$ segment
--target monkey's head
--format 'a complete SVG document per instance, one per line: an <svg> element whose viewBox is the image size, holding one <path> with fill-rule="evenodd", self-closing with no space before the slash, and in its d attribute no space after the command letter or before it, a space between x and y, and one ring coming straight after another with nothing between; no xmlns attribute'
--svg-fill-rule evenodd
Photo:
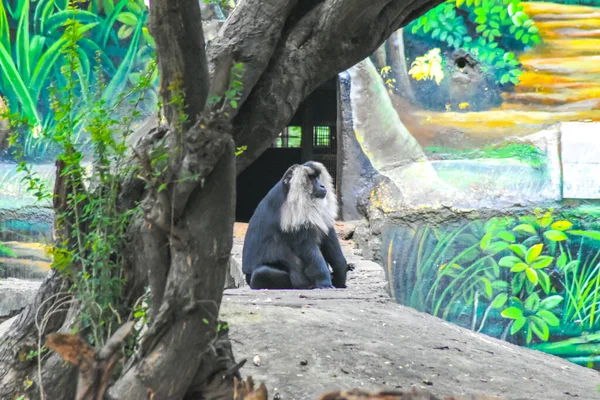
<svg viewBox="0 0 600 400"><path fill-rule="evenodd" d="M312 225L325 232L332 226L337 216L337 199L334 191L332 178L323 164L313 161L309 161L301 165L295 164L288 169L281 180L286 194L286 199L282 209L281 224L284 231L294 230L304 226Z"/></svg>
<svg viewBox="0 0 600 400"><path fill-rule="evenodd" d="M283 179L283 184L287 194L289 192L292 184L300 185L303 189L304 192L310 194L310 196L316 199L324 199L328 193L328 189L322 181L322 171L325 170L325 173L328 175L323 165L317 162L309 161L302 165L294 164L285 172Z"/></svg>

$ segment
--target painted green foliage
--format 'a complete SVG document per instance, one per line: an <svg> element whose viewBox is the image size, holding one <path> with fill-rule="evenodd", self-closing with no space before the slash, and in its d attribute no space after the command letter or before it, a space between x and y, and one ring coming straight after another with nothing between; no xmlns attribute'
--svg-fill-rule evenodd
<svg viewBox="0 0 600 400"><path fill-rule="evenodd" d="M525 13L520 5L521 0L449 0L430 11L407 26L407 30L413 34L430 40L432 48L438 46L449 49L463 49L467 51L495 74L497 81L501 84L518 84L521 73L520 65L513 51L522 50L525 46L540 43L541 40L533 20Z"/></svg>
<svg viewBox="0 0 600 400"><path fill-rule="evenodd" d="M31 134L36 138L55 121L53 107L53 96L60 96L61 92L51 88L65 86L64 70L65 64L64 50L66 43L64 35L65 25L70 18L78 21L78 78L82 84L79 95L80 108L90 107L94 97L100 89L104 100L110 103L116 99L116 95L135 85L153 58L154 41L146 28L148 12L143 0L108 0L84 2L61 0L1 0L0 5L0 94L7 100L12 113L18 113L27 119L36 129ZM93 72L100 66L105 82L99 90L98 76ZM149 93L149 105L156 104L156 93ZM157 72L153 78L156 83L158 78Z"/></svg>
<svg viewBox="0 0 600 400"><path fill-rule="evenodd" d="M388 267L393 271L393 292L399 302L481 332L522 344L535 346L540 349L585 364L590 358L580 359L582 352L568 353L564 347L572 347L569 341L564 345L556 344L566 338L577 337L588 345L590 340L597 341L586 355L600 353L600 338L586 338L584 332L600 330L600 231L576 229L569 220L556 218L551 211L536 210L534 214L518 218L510 217L494 218L486 222L476 221L446 228L423 226L407 235L394 228L387 261L396 264Z"/></svg>

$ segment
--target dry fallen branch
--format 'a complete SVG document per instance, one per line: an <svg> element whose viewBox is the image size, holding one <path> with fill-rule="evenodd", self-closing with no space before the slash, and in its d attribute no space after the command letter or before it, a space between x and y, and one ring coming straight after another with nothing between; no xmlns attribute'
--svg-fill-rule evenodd
<svg viewBox="0 0 600 400"><path fill-rule="evenodd" d="M78 368L79 375L75 400L103 400L107 391L113 370L122 355L121 349L126 338L131 334L135 322L130 321L119 328L108 341L104 347L98 352L90 345L77 335L55 333L49 335L46 343L47 347L61 356L64 360Z"/></svg>

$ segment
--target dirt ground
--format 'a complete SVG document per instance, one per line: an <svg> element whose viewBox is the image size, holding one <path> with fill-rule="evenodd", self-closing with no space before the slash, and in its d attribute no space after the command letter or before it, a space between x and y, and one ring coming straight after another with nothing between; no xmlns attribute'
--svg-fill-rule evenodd
<svg viewBox="0 0 600 400"><path fill-rule="evenodd" d="M248 359L241 373L267 385L271 399L290 400L312 400L331 390L358 388L367 390L423 388L437 395L489 395L513 400L524 399L556 400L581 399L600 399L600 373L539 352L526 349L464 329L439 319L392 302L385 289L386 283L382 267L362 259L351 241L343 241L343 247L349 261L356 263L356 270L349 273L348 289L338 290L290 291L253 291L246 287L226 290L220 317L228 322L236 359ZM245 227L237 223L235 230L234 257L240 258Z"/></svg>

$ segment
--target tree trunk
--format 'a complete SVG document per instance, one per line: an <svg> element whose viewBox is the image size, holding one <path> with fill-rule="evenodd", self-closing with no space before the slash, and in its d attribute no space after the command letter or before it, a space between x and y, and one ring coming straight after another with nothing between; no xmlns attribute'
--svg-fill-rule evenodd
<svg viewBox="0 0 600 400"><path fill-rule="evenodd" d="M380 46L377 49L374 53L372 57L372 61L377 70L381 70L383 68L388 65L387 60L386 48L385 43Z"/></svg>
<svg viewBox="0 0 600 400"><path fill-rule="evenodd" d="M390 64L396 80L396 86L397 92L404 98L412 102L414 101L414 94L408 72L408 68L405 51L403 28L393 33L390 37L388 41L390 49L388 55L389 53Z"/></svg>
<svg viewBox="0 0 600 400"><path fill-rule="evenodd" d="M143 218L133 220L127 234L129 262L127 274L129 291L136 293L148 282L151 286L153 305L151 324L141 343L139 353L128 360L120 376L109 392L114 399L131 400L153 398L170 400L232 398L233 381L239 367L234 363L225 329L218 329L218 316L233 234L236 164L234 138L237 146L247 146L247 150L236 159L238 174L269 146L293 116L301 101L323 82L368 56L393 32L443 0L243 0L235 8L209 46L206 59L198 0L152 0L150 29L156 40L163 98L168 125L154 129L142 136L134 152L143 174L150 174L147 154L163 138L171 153L164 181L168 189L162 192L153 184L144 185L135 177L126 178L120 197L122 207L127 208L141 200L144 213ZM53 271L44 282L34 303L23 311L9 333L0 339L0 399L13 399L23 392L31 399L38 398L43 384L46 399L71 399L76 389L76 373L54 353L44 353L38 365L36 357L28 358L29 351L44 343L50 332L68 332L77 314L77 305L64 295L70 284ZM205 108L208 93L222 97L228 87L232 63L243 63L243 93L236 108L222 101ZM185 94L184 110L189 117L183 127L177 127L178 109L170 101L173 97L172 85L178 86ZM36 327L37 316L48 316L45 323Z"/></svg>

